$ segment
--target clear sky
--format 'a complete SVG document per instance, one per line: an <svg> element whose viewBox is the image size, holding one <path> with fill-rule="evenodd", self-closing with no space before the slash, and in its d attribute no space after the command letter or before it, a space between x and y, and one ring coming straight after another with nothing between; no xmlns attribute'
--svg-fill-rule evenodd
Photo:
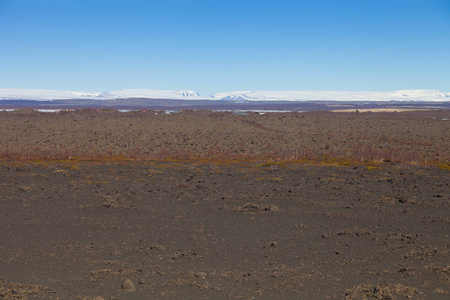
<svg viewBox="0 0 450 300"><path fill-rule="evenodd" d="M401 89L435 89L450 93L450 0L179 0L0 0L0 88L34 88L101 92L107 90L138 88L161 89L191 89L203 94L240 90L334 90L385 91Z"/></svg>

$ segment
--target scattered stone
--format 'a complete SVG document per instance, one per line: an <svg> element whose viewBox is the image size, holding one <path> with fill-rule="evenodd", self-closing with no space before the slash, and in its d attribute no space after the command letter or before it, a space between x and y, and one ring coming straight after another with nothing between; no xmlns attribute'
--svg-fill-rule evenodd
<svg viewBox="0 0 450 300"><path fill-rule="evenodd" d="M237 209L237 211L243 212L256 213L274 211L279 211L279 208L276 206L271 204L266 206L261 206L254 202L250 202L248 203L247 203L243 206Z"/></svg>
<svg viewBox="0 0 450 300"><path fill-rule="evenodd" d="M407 198L403 196L397 195L396 197L398 201L398 202L403 203L407 203L408 201L408 199Z"/></svg>
<svg viewBox="0 0 450 300"><path fill-rule="evenodd" d="M258 212L260 209L259 204L258 206L255 202L251 202L246 204L240 208L239 207L239 211L244 212Z"/></svg>
<svg viewBox="0 0 450 300"><path fill-rule="evenodd" d="M264 244L264 248L268 248L273 249L278 247L278 242L274 241L270 242L268 242Z"/></svg>
<svg viewBox="0 0 450 300"><path fill-rule="evenodd" d="M130 292L135 292L136 290L134 285L132 281L133 280L128 279L126 280L122 283L121 288L123 291Z"/></svg>
<svg viewBox="0 0 450 300"><path fill-rule="evenodd" d="M196 274L195 272L195 277L202 278L200 279L205 279L207 276L208 275L204 272L197 272Z"/></svg>
<svg viewBox="0 0 450 300"><path fill-rule="evenodd" d="M173 260L183 257L190 258L195 258L199 256L195 251L187 250L179 250L179 251L174 253L172 257Z"/></svg>
<svg viewBox="0 0 450 300"><path fill-rule="evenodd" d="M413 299L414 295L418 294L419 292L416 288L400 284L390 285L381 285L374 286L367 284L363 284L350 289L352 290L347 290L345 294L343 295L345 300L362 299L374 298L377 299L396 299L400 296L404 299Z"/></svg>
<svg viewBox="0 0 450 300"><path fill-rule="evenodd" d="M159 251L164 251L166 250L165 246L158 244L154 244L155 245L151 245L149 248L149 249Z"/></svg>
<svg viewBox="0 0 450 300"><path fill-rule="evenodd" d="M32 188L31 187L23 186L19 188L19 190L24 192L28 192L32 191Z"/></svg>
<svg viewBox="0 0 450 300"><path fill-rule="evenodd" d="M106 197L105 195L105 200L102 204L102 207L109 208L126 209L134 207L128 201L123 198L118 197L109 195L107 195Z"/></svg>
<svg viewBox="0 0 450 300"><path fill-rule="evenodd" d="M265 211L279 211L279 208L277 206L273 205L269 205L265 207L262 209Z"/></svg>

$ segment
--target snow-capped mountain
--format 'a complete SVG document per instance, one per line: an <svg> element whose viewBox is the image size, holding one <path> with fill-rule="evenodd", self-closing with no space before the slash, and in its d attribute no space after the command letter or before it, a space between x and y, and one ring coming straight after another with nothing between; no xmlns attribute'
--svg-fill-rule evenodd
<svg viewBox="0 0 450 300"><path fill-rule="evenodd" d="M450 93L445 93L433 90L397 90L399 91L383 92L366 92L344 91L240 91L211 94L211 98L218 100L263 101L334 101L413 101L450 101Z"/></svg>
<svg viewBox="0 0 450 300"><path fill-rule="evenodd" d="M108 91L100 93L88 92L65 91L33 89L0 89L0 100L35 100L40 101L53 100L76 99L107 100L115 99L136 98L159 99L199 100L204 98L200 97L199 94L193 91L181 90L165 90L143 89L129 89L113 91Z"/></svg>
<svg viewBox="0 0 450 300"><path fill-rule="evenodd" d="M392 101L428 101L437 102L450 101L450 93L445 93L434 90L402 90L386 92L367 92L345 91L241 91L217 93L204 97L193 91L183 90L165 90L143 89L128 89L112 91L106 91L101 93L91 92L66 91L31 89L0 89L0 100L32 100L39 101L54 100L77 99L105 100L135 98L156 99L191 100L224 100L247 101Z"/></svg>
<svg viewBox="0 0 450 300"><path fill-rule="evenodd" d="M189 99L193 100L204 99L198 93L194 91L182 90L164 90L142 89L124 89L126 90L109 91L99 94L98 99L114 99L137 98L164 99Z"/></svg>

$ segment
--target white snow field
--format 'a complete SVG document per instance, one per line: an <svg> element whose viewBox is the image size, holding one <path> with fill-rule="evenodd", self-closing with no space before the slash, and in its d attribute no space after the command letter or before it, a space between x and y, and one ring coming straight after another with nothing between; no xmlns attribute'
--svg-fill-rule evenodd
<svg viewBox="0 0 450 300"><path fill-rule="evenodd" d="M435 90L403 90L384 92L331 91L241 91L214 93L208 96L202 96L194 91L182 90L128 89L112 91L106 91L101 93L89 92L67 91L32 89L0 89L0 100L29 100L44 101L53 100L76 99L107 100L133 98L158 99L191 100L224 100L247 101L415 101L438 102L446 102L450 101L450 93L446 93Z"/></svg>
<svg viewBox="0 0 450 300"><path fill-rule="evenodd" d="M450 93L445 93L433 90L397 90L399 91L383 92L368 92L346 91L241 91L225 93L218 93L211 95L211 99L232 100L263 101L320 101L399 101L450 101Z"/></svg>
<svg viewBox="0 0 450 300"><path fill-rule="evenodd" d="M158 99L168 99L191 100L200 100L208 97L200 97L195 91L179 90L165 90L143 89L131 89L112 91L106 91L101 93L89 92L67 91L33 89L32 89L0 89L0 100L31 100L44 101L53 100L76 99L108 100L115 99L137 98Z"/></svg>

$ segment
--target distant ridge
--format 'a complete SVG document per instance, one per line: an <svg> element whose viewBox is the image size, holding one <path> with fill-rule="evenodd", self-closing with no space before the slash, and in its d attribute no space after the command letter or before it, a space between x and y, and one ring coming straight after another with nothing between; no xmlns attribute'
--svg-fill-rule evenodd
<svg viewBox="0 0 450 300"><path fill-rule="evenodd" d="M35 89L0 89L0 100L25 100L40 101L63 100L75 99L104 100L127 99L135 98L148 99L193 100L221 100L244 101L354 101L406 101L443 102L450 102L450 94L435 90L426 90L422 89L412 90L402 90L385 92L331 91L241 91L214 93L208 96L201 96L197 92L188 90L166 90L144 89L129 89L100 92L102 93L75 91L66 91Z"/></svg>
<svg viewBox="0 0 450 300"><path fill-rule="evenodd" d="M243 101L440 101L450 101L450 93L445 93L434 90L422 90L402 90L386 92L369 92L347 91L242 91L223 93L218 93L211 95L212 99Z"/></svg>
<svg viewBox="0 0 450 300"><path fill-rule="evenodd" d="M28 100L43 101L56 100L79 99L102 100L124 99L133 98L159 99L200 100L205 99L205 97L200 97L199 94L194 91L182 90L165 90L143 89L130 89L111 91L107 91L100 93L90 92L68 91L33 89L0 89L0 100Z"/></svg>

